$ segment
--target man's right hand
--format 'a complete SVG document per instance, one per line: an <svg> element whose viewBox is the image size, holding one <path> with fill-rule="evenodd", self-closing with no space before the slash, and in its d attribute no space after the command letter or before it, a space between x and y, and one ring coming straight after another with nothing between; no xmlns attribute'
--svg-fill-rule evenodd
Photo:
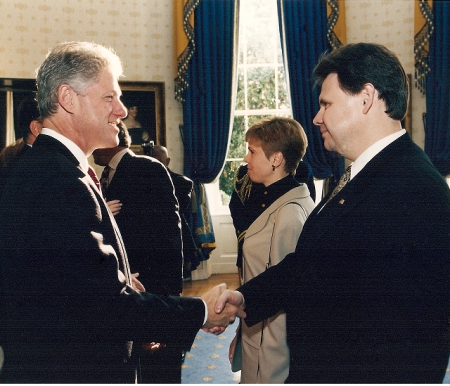
<svg viewBox="0 0 450 386"><path fill-rule="evenodd" d="M234 322L236 317L245 318L246 315L244 311L244 303L242 294L236 291L229 291L226 284L221 284L214 287L201 297L206 304L208 309L208 315L206 323L202 328L204 330L216 334L222 333L229 324Z"/></svg>

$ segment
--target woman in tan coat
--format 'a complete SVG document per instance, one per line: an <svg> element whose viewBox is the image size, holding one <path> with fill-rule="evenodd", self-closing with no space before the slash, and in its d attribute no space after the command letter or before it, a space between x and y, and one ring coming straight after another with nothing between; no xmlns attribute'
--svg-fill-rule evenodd
<svg viewBox="0 0 450 386"><path fill-rule="evenodd" d="M246 134L248 145L248 152L244 160L247 164L248 171L245 177L249 182L239 184L241 191L236 193L245 201L245 210L252 221L246 229L239 230L239 237L242 243L243 259L243 268L242 275L245 282L262 273L267 267L277 264L288 254L294 251L300 234L307 217L315 206L306 185L299 183L294 177L295 171L306 150L307 142L306 135L298 122L290 118L280 117L270 117L262 120L251 127ZM280 313L250 328L241 320L240 330L230 346L230 360L235 356L242 356L241 373L241 383L283 383L289 374L289 351L286 340L286 321L284 312ZM240 333L242 341L241 353L235 352L235 346ZM258 189L252 189L253 184L258 185Z"/></svg>

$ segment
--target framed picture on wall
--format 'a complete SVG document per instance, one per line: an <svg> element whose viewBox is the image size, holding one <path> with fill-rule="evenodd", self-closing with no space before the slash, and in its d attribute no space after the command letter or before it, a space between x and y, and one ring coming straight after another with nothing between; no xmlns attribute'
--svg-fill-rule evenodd
<svg viewBox="0 0 450 386"><path fill-rule="evenodd" d="M128 82L124 81L119 83L122 91L122 100L128 111L128 115L123 120L130 134L132 141L131 149L137 153L142 154L143 148L152 144L166 146L165 109L164 82Z"/></svg>
<svg viewBox="0 0 450 386"><path fill-rule="evenodd" d="M165 107L164 82L130 82L125 81L119 82L123 95L122 100L129 110L129 104L134 104L136 108L133 113L134 120L140 123L141 129L147 131L146 141L138 141L132 144L132 149L139 153L143 153L142 143L152 141L156 145L166 146ZM22 99L35 92L36 88L35 79L12 79L0 78L0 149L14 141L14 122L17 121L18 107ZM126 125L126 119L124 121Z"/></svg>

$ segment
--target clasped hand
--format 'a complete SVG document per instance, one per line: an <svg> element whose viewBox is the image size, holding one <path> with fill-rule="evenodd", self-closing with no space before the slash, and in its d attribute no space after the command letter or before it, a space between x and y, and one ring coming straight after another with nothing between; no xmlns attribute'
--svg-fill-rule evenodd
<svg viewBox="0 0 450 386"><path fill-rule="evenodd" d="M234 323L236 316L244 319L246 315L244 311L244 299L241 293L237 291L232 291L227 289L227 285L223 283L214 287L202 296L201 299L206 303L208 311L207 321L202 328L205 331L218 335L224 331L228 325Z"/></svg>

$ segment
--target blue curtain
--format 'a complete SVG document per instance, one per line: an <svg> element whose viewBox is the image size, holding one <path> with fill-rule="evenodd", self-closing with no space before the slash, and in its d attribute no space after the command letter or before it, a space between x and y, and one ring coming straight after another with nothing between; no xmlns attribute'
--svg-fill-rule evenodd
<svg viewBox="0 0 450 386"><path fill-rule="evenodd" d="M333 176L329 188L333 187L339 179L344 170L344 161L343 157L335 153L327 151L324 147L320 131L312 122L319 108L318 97L320 89L313 88L314 82L312 78L312 73L322 53L331 49L327 39L327 23L326 2L322 0L277 0L280 32L284 57L287 61L287 66L289 77L289 84L293 116L302 126L306 132L309 144L304 160L311 165L315 178L324 179Z"/></svg>
<svg viewBox="0 0 450 386"><path fill-rule="evenodd" d="M228 147L231 130L230 126L231 116L233 81L233 71L235 66L233 62L235 15L235 0L201 0L195 10L194 22L195 44L195 50L188 67L187 78L188 85L183 106L183 122L182 133L184 140L184 173L196 182L207 183L212 182L220 173L224 165Z"/></svg>
<svg viewBox="0 0 450 386"><path fill-rule="evenodd" d="M188 86L184 94L183 109L183 123L181 130L184 147L184 173L194 181L194 191L197 202L196 209L192 214L191 223L196 243L199 247L202 261L208 259L212 250L216 247L213 227L207 198L203 184L212 182L222 171L225 161L231 134L231 113L234 97L235 46L235 11L238 5L238 0L200 0L194 12L194 40L195 50L189 62L187 72L187 82Z"/></svg>
<svg viewBox="0 0 450 386"><path fill-rule="evenodd" d="M433 8L434 30L430 38L429 55L429 66L431 70L426 77L426 105L425 140L425 151L440 173L445 176L450 174L450 117L449 113L450 109L450 59L450 3L446 1L433 1Z"/></svg>

